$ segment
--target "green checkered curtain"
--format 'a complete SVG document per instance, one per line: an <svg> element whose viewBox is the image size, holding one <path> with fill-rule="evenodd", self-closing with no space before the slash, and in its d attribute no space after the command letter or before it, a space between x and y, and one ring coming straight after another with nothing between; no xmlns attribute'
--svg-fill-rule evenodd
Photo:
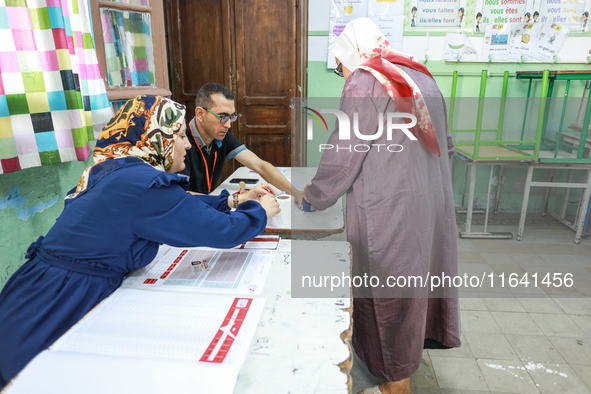
<svg viewBox="0 0 591 394"><path fill-rule="evenodd" d="M89 143L110 119L113 114L100 73L90 29L90 14L85 0L0 0L0 173L16 171L25 168L76 160L86 161L90 155Z"/></svg>
<svg viewBox="0 0 591 394"><path fill-rule="evenodd" d="M128 11L122 11L110 9L100 9L107 64L109 87L128 87L132 86L155 87L153 51L150 23L150 14Z"/></svg>

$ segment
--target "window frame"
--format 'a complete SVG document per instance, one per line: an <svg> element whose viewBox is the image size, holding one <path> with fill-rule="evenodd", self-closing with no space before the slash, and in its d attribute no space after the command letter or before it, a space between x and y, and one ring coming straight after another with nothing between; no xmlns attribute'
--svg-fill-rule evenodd
<svg viewBox="0 0 591 394"><path fill-rule="evenodd" d="M150 6L142 6L112 1L98 0L90 0L90 6L93 25L93 31L98 62L101 74L109 100L114 101L124 100L132 98L138 95L149 95L172 96L169 85L165 29L163 0L149 0ZM146 87L109 87L102 22L99 11L103 8L112 9L120 11L128 11L146 13L150 14L154 64L154 76L156 87L152 88Z"/></svg>

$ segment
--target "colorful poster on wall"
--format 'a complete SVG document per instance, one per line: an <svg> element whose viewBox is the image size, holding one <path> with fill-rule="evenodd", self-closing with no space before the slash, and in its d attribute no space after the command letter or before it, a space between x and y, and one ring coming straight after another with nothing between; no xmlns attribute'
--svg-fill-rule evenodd
<svg viewBox="0 0 591 394"><path fill-rule="evenodd" d="M508 58L511 59L521 60L521 56L524 56L523 60L529 60L536 43L540 24L528 23L530 24L516 24L512 26L514 30L511 35L510 38L508 54Z"/></svg>
<svg viewBox="0 0 591 394"><path fill-rule="evenodd" d="M543 61L551 61L555 55L557 55L569 32L569 28L553 23L546 23L541 26L532 54L536 58Z"/></svg>
<svg viewBox="0 0 591 394"><path fill-rule="evenodd" d="M511 31L511 24L494 24L486 26L484 38L483 57L484 60L488 60L491 55L491 60L495 61L506 60L508 55L509 42L509 38Z"/></svg>
<svg viewBox="0 0 591 394"><path fill-rule="evenodd" d="M342 31L351 20L361 17L367 17L368 0L331 0L331 5L329 21L329 39L327 55L327 68L332 69L336 68L336 61L334 56L330 52L336 40L340 35Z"/></svg>
<svg viewBox="0 0 591 394"><path fill-rule="evenodd" d="M331 0L331 4L330 17L352 17L353 19L367 16L367 8L368 0Z"/></svg>
<svg viewBox="0 0 591 394"><path fill-rule="evenodd" d="M444 46L443 57L444 60L459 60L469 61L477 61L478 59L477 53L474 46L465 33L455 33L447 32Z"/></svg>
<svg viewBox="0 0 591 394"><path fill-rule="evenodd" d="M527 2L526 0L484 0L481 15L482 13L481 20L479 24L479 30L482 31L490 24L499 24L516 23L520 24L527 23L525 19L527 18L526 14Z"/></svg>
<svg viewBox="0 0 591 394"><path fill-rule="evenodd" d="M543 23L556 23L571 30L576 30L578 31L583 30L584 17L589 17L584 15L584 10L585 0L541 0L539 11L540 17L539 21Z"/></svg>
<svg viewBox="0 0 591 394"><path fill-rule="evenodd" d="M385 36L389 43L394 49L401 50L403 37L404 23L404 0L368 0L368 16L376 25Z"/></svg>
<svg viewBox="0 0 591 394"><path fill-rule="evenodd" d="M463 17L463 10L459 12L459 0L418 0L417 3L416 10L415 27L460 27L461 23L460 21ZM411 21L411 27L413 27L412 20ZM411 14L415 12L414 9Z"/></svg>
<svg viewBox="0 0 591 394"><path fill-rule="evenodd" d="M368 17L383 15L404 15L404 0L368 0Z"/></svg>

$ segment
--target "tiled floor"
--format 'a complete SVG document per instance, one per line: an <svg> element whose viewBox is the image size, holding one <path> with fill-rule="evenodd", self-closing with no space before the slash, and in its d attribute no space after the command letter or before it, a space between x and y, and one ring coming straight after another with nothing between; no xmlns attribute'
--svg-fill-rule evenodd
<svg viewBox="0 0 591 394"><path fill-rule="evenodd" d="M458 240L459 272L477 275L484 272L507 275L514 273L521 279L526 272L531 284L526 288L523 284L514 288L497 286L463 290L460 302L462 325L462 348L446 350L424 350L421 368L410 378L414 394L440 393L444 394L517 393L546 393L559 394L591 393L591 238L584 238L579 245L574 244L574 233L557 223L541 221L542 225L526 226L523 242L512 240ZM379 379L372 376L359 359L355 358L352 372L354 393L379 383ZM555 273L573 273L573 286L533 286L531 280L534 273L538 273L538 283L547 273L552 278ZM491 226L488 231L508 231L516 233L516 226Z"/></svg>

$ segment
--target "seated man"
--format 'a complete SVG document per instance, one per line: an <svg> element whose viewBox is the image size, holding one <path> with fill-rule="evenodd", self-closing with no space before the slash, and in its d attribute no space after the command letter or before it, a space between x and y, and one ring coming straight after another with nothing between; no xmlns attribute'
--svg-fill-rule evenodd
<svg viewBox="0 0 591 394"><path fill-rule="evenodd" d="M255 154L249 150L229 131L232 122L236 120L238 116L235 112L234 95L228 88L216 83L207 83L201 87L196 97L195 117L191 120L187 129L187 135L192 145L185 158L185 169L180 173L189 177L189 191L205 194L210 193L215 187L221 174L225 161L235 158L243 165L256 172L266 181L282 191L287 191L296 198L302 193L291 185L284 175L271 164L261 159Z"/></svg>

